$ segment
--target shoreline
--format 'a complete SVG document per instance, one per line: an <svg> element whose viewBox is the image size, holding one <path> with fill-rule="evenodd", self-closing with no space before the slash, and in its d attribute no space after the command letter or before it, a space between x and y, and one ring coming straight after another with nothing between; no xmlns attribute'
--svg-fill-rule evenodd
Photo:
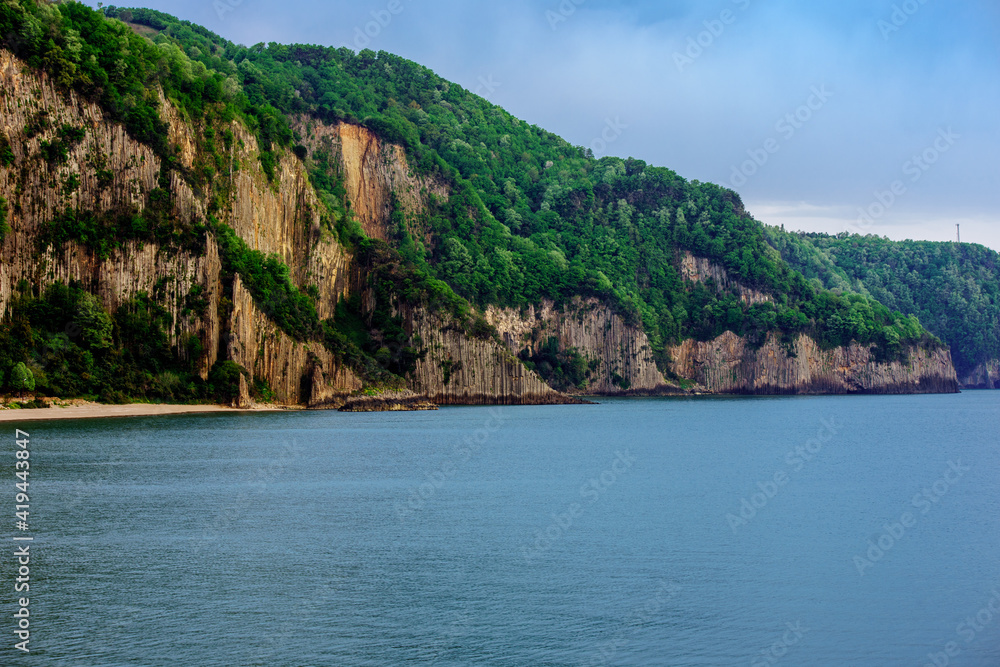
<svg viewBox="0 0 1000 667"><path fill-rule="evenodd" d="M93 403L88 402L81 404L73 404L66 406L53 405L47 408L0 409L0 423L71 419L158 416L168 415L222 413L243 414L247 413L288 411L288 407L266 406L249 409L241 409L220 405L147 404L140 403L116 405Z"/></svg>

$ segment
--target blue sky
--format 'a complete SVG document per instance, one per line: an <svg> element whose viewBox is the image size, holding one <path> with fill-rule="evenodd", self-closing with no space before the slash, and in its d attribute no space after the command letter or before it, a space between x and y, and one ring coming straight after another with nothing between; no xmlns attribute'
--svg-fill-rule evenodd
<svg viewBox="0 0 1000 667"><path fill-rule="evenodd" d="M757 219L789 228L832 232L851 230L896 238L950 240L960 222L963 240L1000 248L1000 5L993 0L851 0L808 2L785 0L648 1L576 0L513 0L503 3L412 0L150 0L147 6L199 23L238 43L297 42L391 51L413 60L578 145L671 168L687 178L721 183L737 190Z"/></svg>

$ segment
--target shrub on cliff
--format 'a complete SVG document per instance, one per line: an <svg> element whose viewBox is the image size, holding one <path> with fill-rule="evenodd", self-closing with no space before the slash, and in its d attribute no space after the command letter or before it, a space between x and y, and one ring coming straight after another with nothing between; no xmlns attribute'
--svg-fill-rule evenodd
<svg viewBox="0 0 1000 667"><path fill-rule="evenodd" d="M210 392L219 403L230 403L239 395L240 377L250 375L242 366L230 360L217 361L210 371L208 382L210 386Z"/></svg>
<svg viewBox="0 0 1000 667"><path fill-rule="evenodd" d="M10 231L10 227L7 220L8 216L8 204L5 198L0 197L0 242L2 242Z"/></svg>

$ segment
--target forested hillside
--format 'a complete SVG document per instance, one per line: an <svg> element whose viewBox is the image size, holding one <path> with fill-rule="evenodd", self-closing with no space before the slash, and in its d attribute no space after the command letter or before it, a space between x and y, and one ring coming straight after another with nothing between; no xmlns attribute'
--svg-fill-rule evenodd
<svg viewBox="0 0 1000 667"><path fill-rule="evenodd" d="M726 330L752 335L777 329L789 334L806 331L828 346L875 341L894 354L899 343L917 342L923 332L871 301L814 290L767 246L762 227L745 212L738 194L715 185L687 181L668 169L650 166L639 160L594 157L543 129L528 124L419 65L387 53L300 45L259 44L246 48L156 11L108 9L105 13L158 31L154 39L167 54L176 46L204 69L203 80L222 80L240 90L229 104L260 124L262 138L277 150L297 144L286 119L303 113L328 121L345 120L364 124L384 138L403 145L418 169L447 181L453 196L421 219L402 221L395 240L409 260L426 268L476 304L526 305L546 297L558 300L581 294L605 298L645 326L656 351L691 336L707 340ZM709 290L686 290L677 271L676 251L680 248L720 261L737 280L779 296L775 303L749 307ZM337 202L337 194L316 179L328 202ZM428 246L418 240L428 231L433 242Z"/></svg>
<svg viewBox="0 0 1000 667"><path fill-rule="evenodd" d="M951 345L953 358L960 376L969 373L979 365L1000 359L1000 254L981 245L916 241L895 242L875 236L808 234L790 234L768 227L768 238L786 261L809 278L815 278L826 287L850 290L870 295L891 309L914 315L932 332Z"/></svg>
<svg viewBox="0 0 1000 667"><path fill-rule="evenodd" d="M99 212L78 203L51 214L35 240L38 253L57 252L77 243L100 260L147 242L174 253L205 254L209 237L217 244L227 291L220 308L232 307L232 281L238 276L262 312L293 340L321 345L371 386L400 387L426 353L400 320L400 306L408 304L448 313L461 331L480 340L500 339L481 314L489 306L520 309L581 298L595 300L644 330L657 367L669 377L672 349L687 340L710 341L729 331L759 347L775 337L789 348L801 334L813 338L823 351L860 344L882 362L905 359L914 346L935 350L941 343L899 310L909 302L879 302L859 285L849 291L827 289L857 279L830 266L831 254L815 251L816 268L786 261L770 242L766 228L746 213L738 193L632 159L594 158L588 151L513 116L421 66L388 53L304 45L237 45L185 21L151 10L109 7L97 12L77 2L6 0L0 5L0 45L60 86L103 108L106 122L121 123L131 138L149 147L160 161L159 184L139 207ZM161 290L138 295L125 311L101 313L75 284L53 288L24 281L7 310L0 359L6 379L19 362L42 373L49 390L92 395L199 400L232 393L242 370L222 360L209 376L197 369L201 340L190 336L184 346L168 345ZM299 160L317 195L323 234L334 236L377 295L375 312L366 311L356 294L332 305L321 302L320 291L279 257L254 250L224 220L235 195L233 173L259 169L277 191L284 159ZM396 205L385 241L367 236L345 188L343 169L307 135L311 123L362 125L387 144L400 145L419 182L435 184L418 210ZM32 165L61 174L60 189L67 199L80 187L81 174L65 173L67 157L91 131L83 126L53 123L41 110L16 135L0 136L0 165L21 188ZM570 385L585 386L585 361L574 352L547 346L525 361L575 368ZM693 256L722 268L731 288L683 275L682 259ZM61 328L80 309L92 311L93 333L56 343ZM179 182L204 203L203 215L173 216ZM232 123L251 132L257 142L252 165L233 157L245 145ZM114 179L101 154L85 160L101 188ZM205 313L197 285L184 296L184 315ZM171 132L181 122L192 144L183 149ZM182 119L169 124L161 93ZM154 354L135 353L136 340L156 349ZM7 224L7 204L0 199L0 228ZM14 164L29 144L38 150ZM257 393L266 397L271 389L258 383ZM741 290L766 295L741 299Z"/></svg>

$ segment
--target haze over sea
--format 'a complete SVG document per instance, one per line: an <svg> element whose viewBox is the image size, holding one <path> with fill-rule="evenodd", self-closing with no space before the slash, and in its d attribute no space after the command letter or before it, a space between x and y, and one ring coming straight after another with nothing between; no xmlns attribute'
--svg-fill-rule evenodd
<svg viewBox="0 0 1000 667"><path fill-rule="evenodd" d="M334 412L183 416L32 424L32 509L37 530L32 567L32 656L3 659L39 665L670 665L997 666L1000 658L1000 573L1000 392L967 392L961 395L659 399L602 399L594 406L448 408L428 413L345 414Z"/></svg>

